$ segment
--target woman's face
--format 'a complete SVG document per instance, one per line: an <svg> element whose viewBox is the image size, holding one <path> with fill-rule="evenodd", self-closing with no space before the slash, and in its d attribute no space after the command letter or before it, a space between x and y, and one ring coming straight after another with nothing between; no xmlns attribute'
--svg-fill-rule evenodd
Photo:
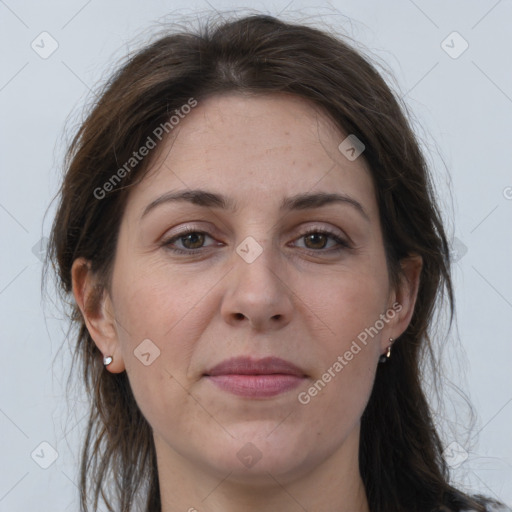
<svg viewBox="0 0 512 512"><path fill-rule="evenodd" d="M103 353L115 356L109 371L118 372L126 369L137 403L153 429L159 459L171 465L184 460L205 472L239 479L275 476L281 483L330 461L349 457L357 464L359 422L371 391L380 354L406 329L412 307L406 294L390 287L374 189L364 155L354 159L351 150L337 148L348 135L340 133L326 117L306 101L285 95L251 96L231 94L204 99L173 129L173 141L167 141L148 175L131 191L120 229L110 294L105 305L105 317L90 331ZM186 193L180 200L171 197Z"/></svg>

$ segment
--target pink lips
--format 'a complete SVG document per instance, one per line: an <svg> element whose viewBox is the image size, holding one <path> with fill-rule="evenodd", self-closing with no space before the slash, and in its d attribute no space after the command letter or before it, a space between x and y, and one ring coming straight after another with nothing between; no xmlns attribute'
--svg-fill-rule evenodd
<svg viewBox="0 0 512 512"><path fill-rule="evenodd" d="M224 361L205 372L205 376L212 382L220 388L236 395L254 398L262 398L274 396L297 387L306 377L303 371L291 363L280 358L268 357L261 359L255 359L248 357L236 357Z"/></svg>

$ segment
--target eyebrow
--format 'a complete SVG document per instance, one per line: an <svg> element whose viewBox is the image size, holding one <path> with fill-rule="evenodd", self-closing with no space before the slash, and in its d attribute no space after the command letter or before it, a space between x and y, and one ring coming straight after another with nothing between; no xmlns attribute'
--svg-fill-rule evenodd
<svg viewBox="0 0 512 512"><path fill-rule="evenodd" d="M178 202L188 202L203 207L224 209L236 213L238 206L234 200L221 194L215 193L200 189L196 189L165 193L148 204L144 210L141 219L157 207L163 204ZM296 210L302 210L319 208L331 204L346 204L354 207L367 221L371 221L363 206L355 199L345 194L318 192L315 193L304 193L295 195L284 199L279 207L281 212Z"/></svg>

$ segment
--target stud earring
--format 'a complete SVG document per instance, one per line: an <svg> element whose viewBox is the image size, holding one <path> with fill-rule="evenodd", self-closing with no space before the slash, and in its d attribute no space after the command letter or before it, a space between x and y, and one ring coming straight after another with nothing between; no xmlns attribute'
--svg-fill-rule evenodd
<svg viewBox="0 0 512 512"><path fill-rule="evenodd" d="M104 356L103 363L105 367L106 367L112 363L113 361L113 357L111 356L106 356L105 358Z"/></svg>
<svg viewBox="0 0 512 512"><path fill-rule="evenodd" d="M393 338L389 338L390 345L387 348L387 349L386 353L381 355L379 359L380 364L381 363L385 363L390 357L391 353L391 347L394 341L394 339Z"/></svg>

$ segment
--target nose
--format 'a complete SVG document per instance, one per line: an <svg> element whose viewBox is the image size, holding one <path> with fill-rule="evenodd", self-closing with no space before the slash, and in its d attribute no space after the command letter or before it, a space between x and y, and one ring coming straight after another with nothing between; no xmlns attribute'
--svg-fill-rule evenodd
<svg viewBox="0 0 512 512"><path fill-rule="evenodd" d="M258 331L267 331L281 329L290 322L294 310L292 298L293 292L288 281L283 263L279 261L279 256L273 253L270 248L265 248L254 261L246 260L236 252L233 256L235 268L228 274L227 289L222 301L221 314L227 323L234 326L245 324Z"/></svg>

